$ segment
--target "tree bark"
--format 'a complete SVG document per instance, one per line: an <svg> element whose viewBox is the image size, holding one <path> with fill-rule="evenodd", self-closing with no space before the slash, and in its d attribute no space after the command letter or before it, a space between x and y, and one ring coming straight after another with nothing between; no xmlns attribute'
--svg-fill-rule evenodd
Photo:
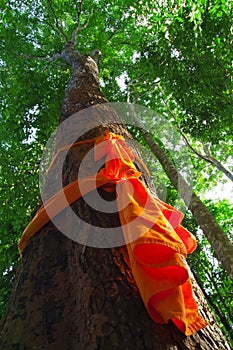
<svg viewBox="0 0 233 350"><path fill-rule="evenodd" d="M87 350L132 349L181 350L185 349L220 350L231 349L217 324L204 299L203 295L194 280L194 290L201 314L211 324L194 335L187 337L172 324L164 325L155 324L149 316L142 302L130 270L125 246L118 248L107 249L84 247L65 236L50 222L31 238L23 253L22 261L17 272L9 304L1 325L0 348L6 350L44 350ZM61 114L61 121L65 120L76 111L106 101L99 89L96 63L88 56L81 57L73 51L64 52L74 69L74 73L66 92ZM117 213L109 214L98 212L88 206L84 199L80 198L72 206L75 213L94 226L111 227L120 225ZM72 147L67 156L63 173L63 186L76 179L80 163L84 156L93 145L89 145ZM126 131L121 124L118 116L113 110L104 105L96 109L96 119L101 120L105 111L105 118L102 122L102 128L125 135ZM85 135L86 140L102 132L101 128L90 129ZM85 223L81 221L75 229L80 234L87 230ZM78 121L78 129L88 122L85 112ZM57 148L63 140L67 131L63 129L61 134L57 135ZM64 210L61 214L61 219L72 225ZM112 200L114 195L101 193L108 200ZM52 196L54 188L48 189Z"/></svg>

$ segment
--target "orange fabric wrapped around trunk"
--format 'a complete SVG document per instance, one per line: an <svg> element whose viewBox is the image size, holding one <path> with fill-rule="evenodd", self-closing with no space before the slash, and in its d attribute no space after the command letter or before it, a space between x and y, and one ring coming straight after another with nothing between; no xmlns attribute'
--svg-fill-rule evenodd
<svg viewBox="0 0 233 350"><path fill-rule="evenodd" d="M51 220L46 211L50 206L50 217L52 208L53 217L65 209L64 201L60 201L59 197L64 193L70 205L83 195L99 187L110 191L115 188L107 185L116 183L117 202L120 220L125 239L130 260L132 271L143 301L150 315L155 322L165 324L171 319L181 331L187 335L193 334L208 324L198 314L197 304L194 299L185 259L186 255L196 249L196 241L193 235L180 224L184 215L171 206L152 196L140 179L141 174L136 168L133 162L134 156L127 146L122 136L109 133L92 140L95 144L95 161L105 157L105 166L96 175L78 179L50 198L39 210L24 232L19 243L19 251L22 252L31 236ZM82 195L80 189L82 187Z"/></svg>

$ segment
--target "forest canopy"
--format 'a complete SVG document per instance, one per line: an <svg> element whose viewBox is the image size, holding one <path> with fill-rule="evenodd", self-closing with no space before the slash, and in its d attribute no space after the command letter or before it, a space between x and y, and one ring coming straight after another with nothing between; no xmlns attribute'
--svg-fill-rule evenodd
<svg viewBox="0 0 233 350"><path fill-rule="evenodd" d="M3 1L1 7L0 76L1 92L0 133L0 190L1 194L0 221L1 225L0 240L1 279L0 312L4 314L19 258L17 244L23 230L32 217L40 201L38 177L40 160L46 142L57 125L65 89L71 75L70 68L58 55L72 39L72 34L76 27L76 49L82 54L94 55L99 52L98 61L100 84L103 93L110 102L126 102L144 106L165 118L179 133L191 160L192 186L194 191L214 216L229 240L232 240L232 184L233 178L232 137L232 3L226 0L179 1L163 1L97 0L89 1L61 0L19 1ZM192 214L186 208L181 198L170 182L164 170L159 171L156 157L144 160L148 165L159 196L163 195L162 190L166 187L166 202L177 205L185 212L185 224L195 235L199 243L198 249L188 261L211 306L222 326L229 335L232 330L232 283ZM138 128L128 127L136 141L148 147L147 142ZM150 130L152 136L169 155L168 147L158 136L156 130ZM145 123L150 123L149 116L145 115ZM179 152L171 154L175 159Z"/></svg>

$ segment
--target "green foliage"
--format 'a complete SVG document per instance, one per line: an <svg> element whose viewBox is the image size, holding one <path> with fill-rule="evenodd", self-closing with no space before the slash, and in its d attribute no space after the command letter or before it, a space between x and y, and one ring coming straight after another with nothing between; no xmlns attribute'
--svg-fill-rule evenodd
<svg viewBox="0 0 233 350"><path fill-rule="evenodd" d="M202 232L199 230L195 221L191 214L187 211L185 218L184 224L190 228L193 232L197 232L197 236L198 246L194 253L191 254L188 258L188 262L206 297L208 303L215 315L221 327L226 333L230 339L233 339L233 334L232 330L233 322L232 313L233 309L232 294L233 282L217 260L211 247ZM214 206L210 204L209 208L224 228L230 229L229 217L226 208L230 209L230 203L226 200L218 202L218 206Z"/></svg>
<svg viewBox="0 0 233 350"><path fill-rule="evenodd" d="M0 190L2 201L0 212L0 238L1 280L0 313L4 312L18 262L17 241L39 202L38 175L39 164L44 145L57 124L65 88L71 74L70 69L63 61L51 59L54 54L61 52L66 42L71 40L73 32L78 25L76 49L88 55L96 48L102 52L99 61L101 87L105 96L111 101L127 101L146 106L164 116L172 125L177 126L185 133L191 145L200 152L204 152L203 144L210 150L211 154L231 170L232 125L231 118L232 101L231 62L231 4L229 0L177 1L164 0L160 2L121 0L99 0L87 1L65 0L36 0L18 1L4 0L1 5L0 18L1 32L0 48L1 52L0 65L1 108L0 119ZM223 270L213 257L211 249L203 236L199 234L199 248L190 260L192 268L199 277L203 287L212 299L220 314L227 315L227 323L231 324L229 313L231 283ZM202 198L226 181L225 175L198 157L187 147L191 161L190 167L194 189ZM159 195L171 203L182 205L179 197L155 159L144 159L148 164ZM228 235L230 230L230 209L228 201L205 202ZM153 136L176 162L180 150L171 151L159 136L167 131L150 129ZM131 127L131 131L137 141L147 147L139 131ZM199 231L187 212L187 226L194 232ZM180 170L186 166L185 160L180 163ZM125 83L119 87L119 79Z"/></svg>

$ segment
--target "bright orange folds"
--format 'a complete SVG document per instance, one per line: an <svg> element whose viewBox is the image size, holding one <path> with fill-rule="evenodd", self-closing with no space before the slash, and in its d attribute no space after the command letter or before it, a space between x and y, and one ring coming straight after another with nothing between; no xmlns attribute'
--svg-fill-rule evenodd
<svg viewBox="0 0 233 350"><path fill-rule="evenodd" d="M196 247L196 241L193 235L180 224L184 215L171 206L152 196L139 178L141 174L133 164L134 156L127 146L123 137L112 133L93 139L95 143L95 161L105 157L105 167L95 176L90 176L76 180L48 200L39 210L25 230L19 243L19 251L22 252L31 236L51 220L45 210L49 207L53 209L53 217L65 209L66 204L59 200L63 191L70 205L81 197L80 187L82 190L82 195L102 186L108 190L107 184L116 184L117 198L120 219L128 250L132 271L144 303L150 315L155 322L165 324L170 318L180 330L187 335L193 334L208 324L198 314L197 304L194 299L185 259L187 253L191 253Z"/></svg>

